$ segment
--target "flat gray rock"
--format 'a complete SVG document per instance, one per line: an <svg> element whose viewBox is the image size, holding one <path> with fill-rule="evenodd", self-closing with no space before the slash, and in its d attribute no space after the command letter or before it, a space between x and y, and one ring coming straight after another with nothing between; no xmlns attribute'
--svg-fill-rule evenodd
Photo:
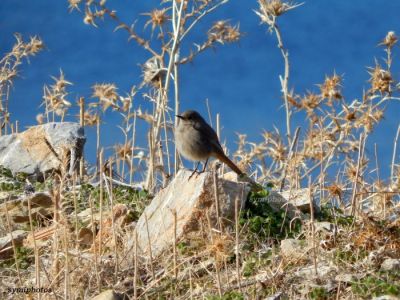
<svg viewBox="0 0 400 300"><path fill-rule="evenodd" d="M67 159L67 157L71 159L72 163L67 171L71 173L78 165L77 162L82 155L85 141L84 130L78 123L66 122L55 122L31 127L23 132L0 137L0 164L6 168L11 170L13 174L19 173L36 174L41 174L55 170L59 170Z"/></svg>

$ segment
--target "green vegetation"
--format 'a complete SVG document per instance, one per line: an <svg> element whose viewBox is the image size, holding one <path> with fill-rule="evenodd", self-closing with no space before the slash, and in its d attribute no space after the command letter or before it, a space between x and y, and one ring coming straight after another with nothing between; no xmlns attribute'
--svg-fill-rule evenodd
<svg viewBox="0 0 400 300"><path fill-rule="evenodd" d="M400 271L393 271L391 272L380 272L366 275L366 276L358 281L352 283L351 285L353 293L364 299L370 299L371 296L390 295L396 296L400 296Z"/></svg>
<svg viewBox="0 0 400 300"><path fill-rule="evenodd" d="M239 222L241 226L247 226L249 233L254 239L263 240L271 239L276 241L294 236L300 232L301 228L301 222L297 220L291 224L290 218L288 218L284 209L275 212L268 203L267 198L269 192L268 188L258 192L251 192L248 197L246 204L246 207L241 213Z"/></svg>

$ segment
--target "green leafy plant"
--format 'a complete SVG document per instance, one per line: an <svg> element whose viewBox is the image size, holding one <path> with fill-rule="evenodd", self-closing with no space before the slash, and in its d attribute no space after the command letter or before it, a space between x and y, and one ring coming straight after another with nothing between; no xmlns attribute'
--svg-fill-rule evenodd
<svg viewBox="0 0 400 300"><path fill-rule="evenodd" d="M239 222L241 226L247 226L250 233L260 239L264 239L271 238L276 240L280 240L289 237L293 237L296 233L300 232L301 226L301 221L295 221L291 226L290 222L291 220L287 217L284 209L275 212L268 203L267 198L269 192L268 188L263 190L258 192L251 192L247 200L246 207L241 213Z"/></svg>
<svg viewBox="0 0 400 300"><path fill-rule="evenodd" d="M400 272L381 272L377 274L370 274L359 280L360 281L353 282L351 286L353 293L365 299L369 298L372 296L389 295L400 296Z"/></svg>

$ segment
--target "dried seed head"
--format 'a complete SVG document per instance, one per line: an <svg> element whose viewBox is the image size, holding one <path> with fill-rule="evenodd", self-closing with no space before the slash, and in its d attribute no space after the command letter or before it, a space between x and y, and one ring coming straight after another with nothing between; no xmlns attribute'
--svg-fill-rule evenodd
<svg viewBox="0 0 400 300"><path fill-rule="evenodd" d="M92 87L93 88L93 92L92 97L97 98L98 98L104 112L105 111L110 107L110 106L114 108L118 108L117 103L118 97L117 89L115 85L113 84L97 84Z"/></svg>
<svg viewBox="0 0 400 300"><path fill-rule="evenodd" d="M320 86L321 94L323 98L332 99L342 99L341 90L340 92L341 84L341 77L335 74L331 77L326 76L325 82L321 85Z"/></svg>
<svg viewBox="0 0 400 300"><path fill-rule="evenodd" d="M321 101L321 100L320 96L309 92L301 99L301 107L305 109L307 110L305 111L312 111L317 107L318 107Z"/></svg>
<svg viewBox="0 0 400 300"><path fill-rule="evenodd" d="M87 126L93 126L97 124L99 119L99 115L91 110L86 110L84 113L84 124Z"/></svg>
<svg viewBox="0 0 400 300"><path fill-rule="evenodd" d="M279 16L283 14L288 10L289 10L291 6L290 3L285 3L284 1L280 0L259 0L260 11L266 15L270 15L275 17Z"/></svg>
<svg viewBox="0 0 400 300"><path fill-rule="evenodd" d="M69 6L70 11L73 11L75 9L79 10L79 5L81 2L81 0L68 0Z"/></svg>
<svg viewBox="0 0 400 300"><path fill-rule="evenodd" d="M40 113L41 114L37 114L36 116L36 120L39 125L43 124L44 122L44 115Z"/></svg>
<svg viewBox="0 0 400 300"><path fill-rule="evenodd" d="M25 51L26 51L26 55L34 55L44 48L42 47L44 47L43 41L36 37L32 37L31 36L30 41L26 46Z"/></svg>
<svg viewBox="0 0 400 300"><path fill-rule="evenodd" d="M332 185L327 187L328 192L334 197L338 197L338 198L342 199L343 189L344 188L340 185L338 184L334 184Z"/></svg>
<svg viewBox="0 0 400 300"><path fill-rule="evenodd" d="M146 26L151 23L153 29L156 27L160 27L164 25L169 19L169 17L166 13L167 10L165 9L157 10L159 9L154 9L154 10L147 14L150 18L150 20L146 23L145 27Z"/></svg>
<svg viewBox="0 0 400 300"><path fill-rule="evenodd" d="M132 144L129 142L128 142L124 144L118 144L114 146L116 156L119 158L123 160L130 160L130 157L132 153Z"/></svg>
<svg viewBox="0 0 400 300"><path fill-rule="evenodd" d="M157 87L165 80L165 75L166 77L167 70L163 65L161 61L158 57L153 57L148 60L142 65L143 80L143 84L151 84Z"/></svg>
<svg viewBox="0 0 400 300"><path fill-rule="evenodd" d="M369 73L371 77L370 76L369 82L371 82L371 86L372 93L378 92L383 93L390 93L391 91L391 85L393 81L391 74L389 71L384 69L376 62L376 64L374 68L369 68L368 74Z"/></svg>
<svg viewBox="0 0 400 300"><path fill-rule="evenodd" d="M209 29L208 34L208 40L210 43L214 42L218 42L222 44L226 43L224 42L231 43L236 42L240 39L241 35L239 28L239 25L233 26L229 25L227 20L220 20L213 24L211 28Z"/></svg>
<svg viewBox="0 0 400 300"><path fill-rule="evenodd" d="M396 44L398 40L397 36L396 36L394 31L389 31L384 39L379 45L383 45L389 48L391 48Z"/></svg>

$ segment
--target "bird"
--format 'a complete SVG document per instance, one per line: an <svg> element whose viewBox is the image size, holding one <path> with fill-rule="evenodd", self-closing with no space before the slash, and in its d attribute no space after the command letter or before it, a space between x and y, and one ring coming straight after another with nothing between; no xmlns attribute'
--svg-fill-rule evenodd
<svg viewBox="0 0 400 300"><path fill-rule="evenodd" d="M179 119L175 128L175 142L178 152L184 157L189 160L197 162L196 168L194 170L189 179L197 172L199 174L205 171L209 158L213 157L228 165L232 170L240 176L244 174L225 154L215 131L204 119L197 111L192 110L188 110L175 116ZM199 172L197 170L199 166L200 162L204 162L203 170Z"/></svg>

